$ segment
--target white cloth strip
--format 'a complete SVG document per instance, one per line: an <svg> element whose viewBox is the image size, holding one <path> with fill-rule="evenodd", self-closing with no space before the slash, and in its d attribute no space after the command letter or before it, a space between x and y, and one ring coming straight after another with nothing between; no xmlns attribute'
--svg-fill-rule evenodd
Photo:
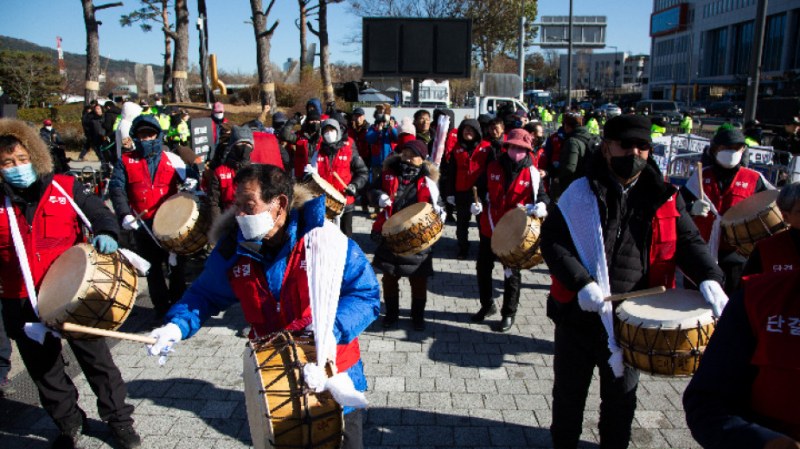
<svg viewBox="0 0 800 449"><path fill-rule="evenodd" d="M175 169L181 179L181 181L185 181L187 176L186 170L186 166L185 162L181 159L179 155L168 151L163 151L163 154L166 155L174 169Z"/></svg>
<svg viewBox="0 0 800 449"><path fill-rule="evenodd" d="M64 195L69 203L73 208L84 224L91 233L92 231L92 226L87 217L74 201L71 195L67 193L63 187L54 179L51 184Z"/></svg>

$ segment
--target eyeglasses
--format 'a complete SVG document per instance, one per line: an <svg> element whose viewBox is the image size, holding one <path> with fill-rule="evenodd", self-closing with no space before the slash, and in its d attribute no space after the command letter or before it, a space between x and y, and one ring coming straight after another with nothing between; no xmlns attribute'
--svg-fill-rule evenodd
<svg viewBox="0 0 800 449"><path fill-rule="evenodd" d="M646 141L637 139L624 139L619 141L621 149L630 150L637 147L640 151L650 151L652 148L652 144Z"/></svg>

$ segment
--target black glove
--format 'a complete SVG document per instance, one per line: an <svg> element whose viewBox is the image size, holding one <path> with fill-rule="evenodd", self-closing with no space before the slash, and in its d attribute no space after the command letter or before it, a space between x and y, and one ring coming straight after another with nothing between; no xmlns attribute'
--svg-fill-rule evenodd
<svg viewBox="0 0 800 449"><path fill-rule="evenodd" d="M354 184L350 184L345 188L344 193L347 195L352 196L356 196L357 192L357 188Z"/></svg>

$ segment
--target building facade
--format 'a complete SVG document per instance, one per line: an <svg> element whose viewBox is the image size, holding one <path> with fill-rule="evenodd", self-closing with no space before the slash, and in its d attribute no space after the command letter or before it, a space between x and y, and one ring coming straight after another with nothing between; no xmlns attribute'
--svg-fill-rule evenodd
<svg viewBox="0 0 800 449"><path fill-rule="evenodd" d="M758 0L654 0L651 18L651 58L649 82L649 96L653 99L670 99L688 101L722 98L743 99L746 89L755 32L755 21ZM800 0L768 1L762 62L761 90L766 93L779 92L787 72L800 72Z"/></svg>
<svg viewBox="0 0 800 449"><path fill-rule="evenodd" d="M648 55L630 55L625 52L618 52L596 53L590 50L580 50L573 53L572 64L573 90L584 90L595 89L609 92L610 91L625 92L639 89L648 82L649 60ZM568 59L566 54L562 54L559 61L560 65L560 91L565 91L567 87L567 63Z"/></svg>

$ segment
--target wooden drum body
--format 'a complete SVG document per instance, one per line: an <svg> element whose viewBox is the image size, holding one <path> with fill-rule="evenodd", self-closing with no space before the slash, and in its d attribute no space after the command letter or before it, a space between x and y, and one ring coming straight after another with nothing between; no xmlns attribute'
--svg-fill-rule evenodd
<svg viewBox="0 0 800 449"><path fill-rule="evenodd" d="M326 217L329 219L333 219L342 214L346 205L346 198L332 185L316 173L312 173L309 177L308 181L304 183L314 194L317 197L324 194L326 198Z"/></svg>
<svg viewBox="0 0 800 449"><path fill-rule="evenodd" d="M776 203L779 191L775 190L766 190L758 193L741 201L727 211L723 216L720 223L722 231L728 243L736 248L738 253L746 257L753 251L756 242L770 236L785 230L788 226L784 221L781 213Z"/></svg>
<svg viewBox="0 0 800 449"><path fill-rule="evenodd" d="M207 235L210 225L208 214L201 213L201 206L197 196L188 192L180 192L167 199L158 209L155 215L152 227L153 233L164 248L179 255L191 255L205 249L208 242Z"/></svg>
<svg viewBox="0 0 800 449"><path fill-rule="evenodd" d="M253 445L254 449L287 449L291 448L338 449L342 444L344 421L341 407L328 392L316 393L308 391L303 376L303 367L309 360L316 361L315 347L312 341L295 340L288 332L281 332L263 340L251 342L244 353L244 376L246 407Z"/></svg>
<svg viewBox="0 0 800 449"><path fill-rule="evenodd" d="M41 321L55 328L60 328L62 323L68 322L105 330L116 330L122 325L132 309L137 295L138 279L135 269L117 253L107 255L99 254L90 244L79 244L62 253L51 266L43 279L38 296L40 317ZM97 338L86 334L69 333L72 338Z"/></svg>
<svg viewBox="0 0 800 449"><path fill-rule="evenodd" d="M619 321L616 334L619 344L623 350L625 363L648 373L669 376L692 375L697 369L701 358L716 325L711 309L700 292L680 289L671 289L661 294L629 299L622 302L616 311Z"/></svg>
<svg viewBox="0 0 800 449"><path fill-rule="evenodd" d="M439 240L443 232L444 224L430 203L418 202L401 210L390 217L383 226L382 233L385 243L391 252L399 256L406 256L416 254L430 247Z"/></svg>
<svg viewBox="0 0 800 449"><path fill-rule="evenodd" d="M515 208L505 213L494 228L491 241L491 249L505 267L520 269L529 269L543 262L543 258L539 246L539 238L541 231L541 220L527 215L523 208Z"/></svg>

